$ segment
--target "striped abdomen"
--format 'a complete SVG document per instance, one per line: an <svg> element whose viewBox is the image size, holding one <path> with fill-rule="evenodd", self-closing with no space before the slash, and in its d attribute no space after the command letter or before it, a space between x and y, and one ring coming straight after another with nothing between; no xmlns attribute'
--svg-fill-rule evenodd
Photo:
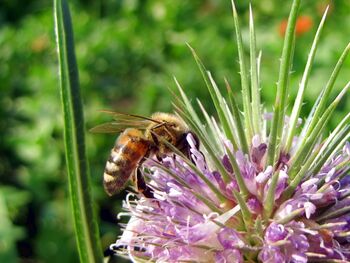
<svg viewBox="0 0 350 263"><path fill-rule="evenodd" d="M126 129L118 138L109 158L106 164L103 179L104 187L106 192L110 195L117 193L124 189L126 184L130 177L130 176L136 168L141 159L147 154L149 147L148 141L144 139L143 134L140 130L134 129Z"/></svg>

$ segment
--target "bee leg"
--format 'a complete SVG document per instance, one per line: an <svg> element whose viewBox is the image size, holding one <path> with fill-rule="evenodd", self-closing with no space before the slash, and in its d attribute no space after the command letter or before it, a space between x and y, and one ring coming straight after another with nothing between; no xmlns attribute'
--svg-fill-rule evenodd
<svg viewBox="0 0 350 263"><path fill-rule="evenodd" d="M137 168L135 173L136 181L135 179L136 183L137 191L141 193L147 198L154 198L153 191L150 187L148 187L141 172L139 168Z"/></svg>
<svg viewBox="0 0 350 263"><path fill-rule="evenodd" d="M150 132L153 141L153 145L159 145L159 141L156 134L152 131L151 130L151 134Z"/></svg>
<svg viewBox="0 0 350 263"><path fill-rule="evenodd" d="M124 251L128 249L128 246L126 245L118 245L114 244L110 246L104 251L104 257L109 257L108 263L109 262L115 262L117 261L113 261L112 257L116 255L118 251ZM134 246L133 248L132 246L133 251L140 252L145 252L145 249L138 246Z"/></svg>
<svg viewBox="0 0 350 263"><path fill-rule="evenodd" d="M160 162L162 161L162 157L158 154L155 155L159 163Z"/></svg>
<svg viewBox="0 0 350 263"><path fill-rule="evenodd" d="M164 129L169 136L170 136L171 140L171 141L175 143L176 142L176 138L168 129L166 125L164 128Z"/></svg>
<svg viewBox="0 0 350 263"><path fill-rule="evenodd" d="M113 246L112 250L111 247L108 247L104 250L103 255L104 253L104 257L108 257L112 256L116 254L116 253L115 249L116 250Z"/></svg>
<svg viewBox="0 0 350 263"><path fill-rule="evenodd" d="M157 154L155 154L155 155L158 161L161 162L162 160L161 156L158 154L156 153L160 151L159 150L157 146L155 145L159 145L159 141L156 134L152 132L151 131L151 135L153 142L153 150L151 150L152 153L152 151Z"/></svg>

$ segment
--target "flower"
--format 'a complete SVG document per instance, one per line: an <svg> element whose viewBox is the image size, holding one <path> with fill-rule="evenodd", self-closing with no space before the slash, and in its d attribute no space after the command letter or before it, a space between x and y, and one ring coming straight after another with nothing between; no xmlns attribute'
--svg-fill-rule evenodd
<svg viewBox="0 0 350 263"><path fill-rule="evenodd" d="M299 120L299 114L313 59L326 15L327 9L317 32L290 117L285 116L285 109L288 102L288 78L292 54L293 30L287 30L281 62L281 70L274 110L272 114L263 114L259 96L259 83L258 64L251 64L250 85L247 76L242 49L239 54L241 70L243 103L243 116L241 116L228 82L228 98L222 96L211 75L206 70L195 52L191 49L206 82L219 116L220 124L208 115L200 103L205 122L197 115L177 80L180 96L175 98L175 106L177 113L192 131L185 136L191 154L187 157L175 148L173 153L161 159L151 157L142 163L141 171L152 194L149 198L137 192L128 194L123 206L130 220L124 227L123 235L110 247L120 253L125 253L135 262L263 262L272 263L295 262L350 262L350 145L347 141L350 130L350 113L345 117L327 138L322 136L333 111L349 87L349 82L329 106L327 100L334 85L334 73L319 97L308 119L302 125ZM294 27L300 1L294 0L287 29ZM251 55L255 57L255 37L252 12L250 14ZM233 3L233 12L238 44L242 45L236 10ZM334 71L338 72L350 48L348 44ZM297 135L297 125L302 131Z"/></svg>
<svg viewBox="0 0 350 263"><path fill-rule="evenodd" d="M261 232L253 222L248 230L241 221L241 212L231 190L238 188L232 172L232 180L225 184L216 171L209 168L192 135L188 135L187 139L193 147L191 151L194 157L196 167L204 174L225 197L227 203L231 205L230 209L226 208L203 180L178 156L166 157L161 162L161 166L154 166L156 161L150 159L144 166L150 186L154 192L154 198L137 197L130 193L123 206L132 216L121 237L114 246L119 248L127 246L129 255L133 258L147 258L160 262L179 262L184 261L207 262L243 262L249 255L253 260L257 258L263 262L307 262L312 259L321 259L326 258L342 260L350 260L349 241L346 236L350 234L350 214L344 213L339 218L335 213L350 204L348 198L340 198L350 191L348 187L350 180L349 175L338 180L344 169L334 170L331 174L339 174L325 184L319 184L320 180L325 180L330 174L322 171L328 168L328 162L316 176L303 182L291 197L282 203L279 198L280 194L276 194L276 203L274 216L270 218ZM261 223L262 213L268 187L271 180L271 167L261 171L254 162L243 156L241 152L236 152L236 159L243 158L239 166L247 185L251 185L247 203L252 219ZM350 144L347 143L343 150L331 159L339 162L350 161ZM280 172L277 193L283 193L287 186L286 179L288 173ZM263 173L267 174L264 181L260 179ZM336 216L329 216L332 212ZM227 167L227 171L233 170ZM287 218L294 213L293 217Z"/></svg>

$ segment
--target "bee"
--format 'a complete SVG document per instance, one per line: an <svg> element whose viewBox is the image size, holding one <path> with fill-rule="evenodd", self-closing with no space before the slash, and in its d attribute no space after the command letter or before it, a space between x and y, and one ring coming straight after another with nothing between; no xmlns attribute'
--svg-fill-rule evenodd
<svg viewBox="0 0 350 263"><path fill-rule="evenodd" d="M106 164L103 176L103 183L106 193L111 196L123 190L131 177L134 180L138 191L142 193L147 197L153 197L151 190L147 187L139 168L146 159L153 156L160 160L172 152L167 145L165 141L171 144L187 156L190 156L189 146L185 137L191 132L198 144L198 139L188 128L182 120L177 115L159 112L155 113L149 118L143 116L111 112L106 112L113 115L115 121L100 125L90 130L93 132L112 133L117 132L121 132L111 152Z"/></svg>

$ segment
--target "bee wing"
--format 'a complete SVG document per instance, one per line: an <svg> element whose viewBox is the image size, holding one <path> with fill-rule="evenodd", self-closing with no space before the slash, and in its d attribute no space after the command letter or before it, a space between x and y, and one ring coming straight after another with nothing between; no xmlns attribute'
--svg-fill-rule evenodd
<svg viewBox="0 0 350 263"><path fill-rule="evenodd" d="M95 133L119 133L123 131L128 128L146 129L147 125L144 120L142 123L141 121L137 122L132 122L129 121L125 122L110 122L104 123L90 129L90 132Z"/></svg>
<svg viewBox="0 0 350 263"><path fill-rule="evenodd" d="M111 111L103 110L101 112L112 115L113 118L118 121L133 122L138 122L143 121L144 123L146 120L148 125L151 122L158 123L158 124L162 123L158 121L144 116L133 114L120 113Z"/></svg>
<svg viewBox="0 0 350 263"><path fill-rule="evenodd" d="M146 129L149 125L151 122L160 123L157 121L143 116L137 115L120 113L109 111L101 111L103 112L112 115L112 117L116 120L114 121L101 124L89 130L94 133L118 133L123 131L128 128Z"/></svg>
<svg viewBox="0 0 350 263"><path fill-rule="evenodd" d="M89 130L90 132L95 133L117 133L121 132L126 128L121 127L120 125L116 125L112 122L107 122L109 123L104 123L94 127Z"/></svg>

